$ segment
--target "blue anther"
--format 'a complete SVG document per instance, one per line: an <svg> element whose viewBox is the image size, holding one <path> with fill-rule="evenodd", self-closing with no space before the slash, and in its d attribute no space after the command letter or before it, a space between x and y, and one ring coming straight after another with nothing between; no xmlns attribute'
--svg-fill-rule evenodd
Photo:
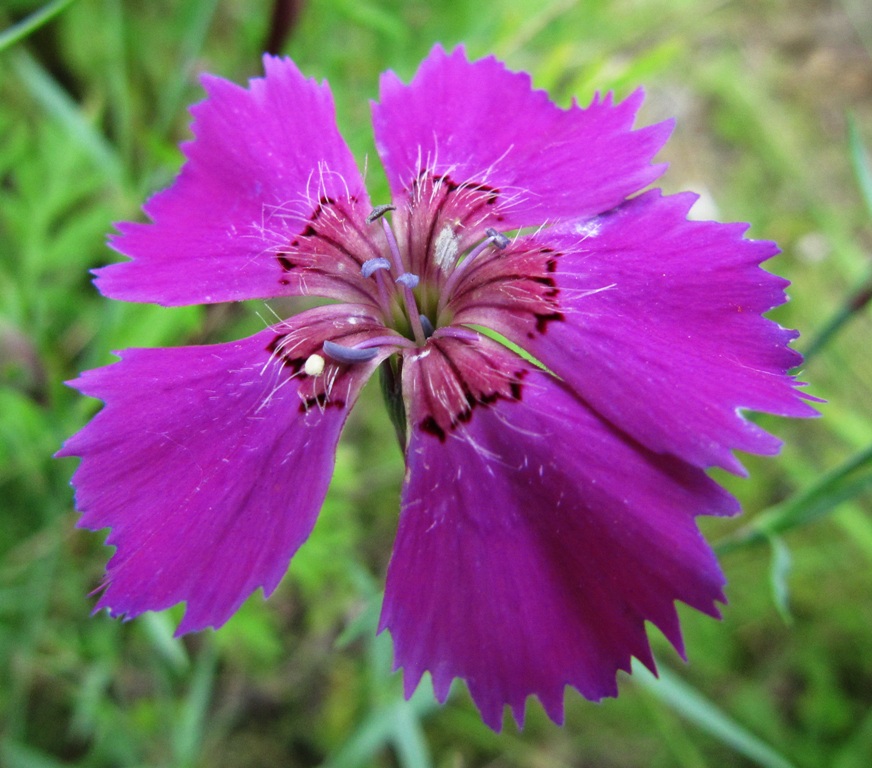
<svg viewBox="0 0 872 768"><path fill-rule="evenodd" d="M412 273L403 273L397 278L395 282L403 285L413 290L419 283L419 276Z"/></svg>
<svg viewBox="0 0 872 768"><path fill-rule="evenodd" d="M362 264L361 271L363 277L368 278L380 269L390 270L391 264L389 260L385 258L380 257L369 259Z"/></svg>
<svg viewBox="0 0 872 768"><path fill-rule="evenodd" d="M390 211L396 210L395 206L388 204L380 205L374 208L371 213L367 216L366 223L373 223Z"/></svg>
<svg viewBox="0 0 872 768"><path fill-rule="evenodd" d="M424 334L425 338L430 338L433 334L435 330L430 320L426 315L421 314L419 316Z"/></svg>
<svg viewBox="0 0 872 768"><path fill-rule="evenodd" d="M377 356L378 352L377 348L370 348L360 349L344 346L331 341L325 341L323 344L323 352L336 361L341 363L350 364L365 362L372 359Z"/></svg>
<svg viewBox="0 0 872 768"><path fill-rule="evenodd" d="M505 249L510 243L510 239L505 235L496 231L494 228L487 228L485 231L488 236L492 241L495 246L501 250Z"/></svg>

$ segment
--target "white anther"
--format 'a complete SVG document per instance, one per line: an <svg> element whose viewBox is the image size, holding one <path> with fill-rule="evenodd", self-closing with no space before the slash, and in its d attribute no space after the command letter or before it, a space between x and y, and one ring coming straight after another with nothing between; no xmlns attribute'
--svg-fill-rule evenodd
<svg viewBox="0 0 872 768"><path fill-rule="evenodd" d="M313 377L319 376L323 371L325 367L325 358L318 354L313 354L309 356L304 365L303 370L306 375Z"/></svg>
<svg viewBox="0 0 872 768"><path fill-rule="evenodd" d="M435 252L434 256L436 264L443 272L447 272L455 263L459 253L460 237L457 235L452 227L448 225L441 230L435 241L434 248Z"/></svg>

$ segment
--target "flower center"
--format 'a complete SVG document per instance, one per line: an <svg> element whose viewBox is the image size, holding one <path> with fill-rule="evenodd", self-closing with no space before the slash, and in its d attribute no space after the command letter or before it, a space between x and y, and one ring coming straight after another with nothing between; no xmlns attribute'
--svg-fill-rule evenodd
<svg viewBox="0 0 872 768"><path fill-rule="evenodd" d="M419 286L421 281L417 274L406 271L398 241L386 217L387 213L396 209L391 205L383 205L375 208L367 218L369 224L381 223L388 245L388 257L371 258L361 265L362 277L375 279L378 285L379 300L387 325L415 342L417 346L423 346L440 325L439 321L451 293L463 273L476 257L490 246L505 250L510 241L506 236L491 228L485 230L486 237L464 257L458 258L459 239L450 226L444 227L435 240L435 258L440 270L449 276L440 286Z"/></svg>

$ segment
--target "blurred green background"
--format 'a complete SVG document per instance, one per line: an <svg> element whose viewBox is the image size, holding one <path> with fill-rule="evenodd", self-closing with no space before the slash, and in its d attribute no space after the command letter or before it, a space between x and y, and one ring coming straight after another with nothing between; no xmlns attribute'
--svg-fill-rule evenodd
<svg viewBox="0 0 872 768"><path fill-rule="evenodd" d="M3 0L0 12L0 99L0 765L9 768L144 766L444 766L630 766L745 766L865 768L872 763L872 364L869 302L872 287L872 4L865 0L493 0L310 0L306 2L123 0ZM268 45L292 56L307 74L330 78L343 131L360 161L369 158L368 184L375 203L388 198L371 137L368 101L376 96L378 72L391 68L407 79L436 41L466 44L472 56L496 53L563 104L588 101L596 90L647 88L642 123L677 116L677 130L660 157L672 164L662 186L701 192L700 215L752 222L751 236L777 240L785 253L768 267L792 279L791 302L773 314L780 323L803 330L798 349L812 352L801 374L828 403L816 422L760 419L787 441L780 458L747 460L752 479L724 478L747 510L739 521L704 520L703 529L721 552L730 601L722 623L682 610L689 666L655 636L664 677L621 676L621 697L594 706L569 691L565 728L556 727L533 702L522 733L509 720L501 736L484 727L461 684L439 708L426 685L406 704L391 665L390 639L373 633L397 515L403 463L377 392L368 391L346 430L330 494L315 532L268 604L256 593L223 630L173 640L178 610L122 623L88 613L108 553L100 535L77 531L68 480L76 461L52 461L51 455L98 407L62 385L80 370L111 362L112 348L221 341L256 331L270 315L294 310L280 302L172 310L103 300L90 284L88 269L115 260L103 242L114 220L137 218L144 197L170 182L182 160L177 143L188 135L186 105L201 98L197 75L208 70L239 82L261 73L260 54Z"/></svg>

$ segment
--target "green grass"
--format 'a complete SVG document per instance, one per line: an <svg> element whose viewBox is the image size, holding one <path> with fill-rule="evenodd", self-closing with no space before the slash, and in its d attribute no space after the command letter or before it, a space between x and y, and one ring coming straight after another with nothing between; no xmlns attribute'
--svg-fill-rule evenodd
<svg viewBox="0 0 872 768"><path fill-rule="evenodd" d="M864 768L872 758L872 458L869 280L872 243L872 133L870 15L864 4L763 0L497 0L486 5L458 0L309 0L284 49L307 72L331 80L341 126L359 160L369 157L368 185L375 201L388 198L370 134L368 100L376 95L378 73L390 68L407 78L434 42L464 43L474 56L495 52L563 102L588 101L596 90L647 88L645 122L676 115L678 128L662 156L672 166L663 183L669 191L691 188L702 193L721 219L751 221L751 236L779 241L784 253L770 267L792 280L791 302L774 313L780 323L803 330L799 348L814 351L801 374L828 403L814 423L760 419L787 441L780 458L748 458L751 480L726 479L747 511L738 521L705 520L704 531L718 546L730 586L722 623L682 610L690 664L685 667L659 637L654 643L666 673L662 682L622 677L620 698L595 706L569 692L565 728L555 727L533 703L525 730L496 735L482 725L461 684L444 707L435 706L427 684L406 704L391 665L390 639L373 635L395 525L403 467L375 387L365 393L340 449L334 482L317 528L268 604L256 594L221 632L173 639L177 610L124 624L90 613L88 594L98 584L107 555L101 536L77 531L68 480L76 462L50 456L97 408L62 385L81 370L107 363L114 348L214 341L250 333L270 311L256 301L231 310L124 305L101 298L89 283L88 270L114 259L104 242L113 221L138 217L143 197L169 183L182 161L177 142L187 137L187 105L201 98L196 74L208 70L239 81L258 74L271 4L229 0L129 3L118 0L6 1L0 11L0 722L0 764L9 768L144 766L567 766L630 767L774 766Z"/></svg>

